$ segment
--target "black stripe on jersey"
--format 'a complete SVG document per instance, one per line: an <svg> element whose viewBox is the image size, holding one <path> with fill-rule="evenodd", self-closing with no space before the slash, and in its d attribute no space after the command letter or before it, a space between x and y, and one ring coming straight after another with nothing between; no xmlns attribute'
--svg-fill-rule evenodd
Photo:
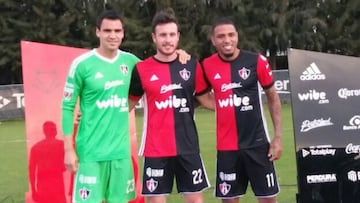
<svg viewBox="0 0 360 203"><path fill-rule="evenodd" d="M242 50L238 58L231 62L231 82L238 83L240 82L242 87L240 88L233 89L233 93L242 98L246 97L250 97L250 103L253 107L253 109L249 111L242 111L243 105L237 106L239 107L234 107L235 109L237 128L239 137L238 142L239 148L245 148L262 145L262 144L267 143L267 141L262 118L260 105L262 105L259 96L259 91L257 70L258 54ZM244 68L250 71L250 72L247 78L245 79L240 76L239 71Z"/></svg>
<svg viewBox="0 0 360 203"><path fill-rule="evenodd" d="M173 96L179 99L186 99L186 108L174 109L175 134L176 138L177 146L177 154L182 154L199 153L199 144L197 131L193 117L194 117L194 102L196 71L197 61L193 58L185 64L182 64L177 60L169 64L170 68L171 84L181 84L182 88L173 90ZM181 74L185 71L191 75L185 74Z"/></svg>
<svg viewBox="0 0 360 203"><path fill-rule="evenodd" d="M129 94L135 96L142 96L144 94L144 90L143 90L141 81L140 76L138 70L136 65L132 72L131 81L130 83Z"/></svg>

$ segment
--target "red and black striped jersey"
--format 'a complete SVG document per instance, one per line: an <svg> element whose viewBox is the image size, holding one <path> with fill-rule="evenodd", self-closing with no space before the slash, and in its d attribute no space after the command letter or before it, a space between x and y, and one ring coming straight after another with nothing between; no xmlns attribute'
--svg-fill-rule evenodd
<svg viewBox="0 0 360 203"><path fill-rule="evenodd" d="M216 102L216 118L217 150L237 150L240 148L252 148L269 142L266 124L261 101L261 87L268 88L272 86L274 82L270 66L264 56L246 51L241 50L239 56L233 61L223 61L218 54L214 54L203 61L203 66L207 81L213 89Z"/></svg>
<svg viewBox="0 0 360 203"><path fill-rule="evenodd" d="M137 64L133 72L129 93L131 100L139 100L143 95L144 103L144 120L142 140L139 154L148 157L157 157L174 156L182 154L199 153L199 144L197 131L194 120L194 109L195 95L201 94L207 90L207 84L204 77L200 63L193 58L185 64L181 64L177 59L171 62L162 62L157 60L153 57L150 57L145 60Z"/></svg>

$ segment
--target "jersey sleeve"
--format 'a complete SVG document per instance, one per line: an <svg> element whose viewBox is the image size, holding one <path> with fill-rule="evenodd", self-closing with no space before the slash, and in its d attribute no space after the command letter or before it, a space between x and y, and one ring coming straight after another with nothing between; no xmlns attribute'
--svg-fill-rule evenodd
<svg viewBox="0 0 360 203"><path fill-rule="evenodd" d="M79 64L78 65L75 61L71 64L70 68L66 81L63 94L62 105L62 129L63 133L65 136L74 134L73 133L73 124L74 126L73 114L79 95L83 85L83 82L81 76L81 68Z"/></svg>
<svg viewBox="0 0 360 203"><path fill-rule="evenodd" d="M259 54L257 61L257 73L259 81L261 85L264 89L270 88L273 85L274 81L273 77L272 70L267 60L263 55Z"/></svg>
<svg viewBox="0 0 360 203"><path fill-rule="evenodd" d="M197 61L196 66L196 70L195 87L195 96L200 95L207 92L209 89L210 88L206 79L205 76L202 65Z"/></svg>
<svg viewBox="0 0 360 203"><path fill-rule="evenodd" d="M144 93L144 90L143 90L141 81L137 66L135 66L134 70L132 72L130 85L129 92L129 99L136 101L137 101L141 98Z"/></svg>

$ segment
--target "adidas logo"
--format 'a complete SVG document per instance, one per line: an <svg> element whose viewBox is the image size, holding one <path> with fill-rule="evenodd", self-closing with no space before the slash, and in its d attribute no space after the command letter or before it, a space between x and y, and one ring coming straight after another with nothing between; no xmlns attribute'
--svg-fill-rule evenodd
<svg viewBox="0 0 360 203"><path fill-rule="evenodd" d="M95 79L99 79L104 77L103 74L102 74L99 72L97 72L95 76Z"/></svg>
<svg viewBox="0 0 360 203"><path fill-rule="evenodd" d="M315 80L325 80L326 78L324 74L320 71L317 65L313 62L314 63L311 63L309 67L307 67L305 71L304 71L300 77L300 80L304 81Z"/></svg>
<svg viewBox="0 0 360 203"><path fill-rule="evenodd" d="M150 79L150 81L155 81L160 79L154 74L153 74Z"/></svg>
<svg viewBox="0 0 360 203"><path fill-rule="evenodd" d="M215 73L217 74L214 76L215 81L217 79L221 79L221 77L219 73Z"/></svg>

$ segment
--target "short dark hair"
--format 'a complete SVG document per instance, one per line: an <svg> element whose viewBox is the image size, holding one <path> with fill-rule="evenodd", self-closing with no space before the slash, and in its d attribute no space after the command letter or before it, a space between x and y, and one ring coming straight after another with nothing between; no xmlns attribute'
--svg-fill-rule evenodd
<svg viewBox="0 0 360 203"><path fill-rule="evenodd" d="M100 29L102 22L104 19L119 20L120 20L123 25L123 20L122 16L115 11L113 10L105 10L98 16L97 21L97 25L96 25L98 29Z"/></svg>
<svg viewBox="0 0 360 203"><path fill-rule="evenodd" d="M227 17L223 17L221 18L220 18L214 21L211 28L211 34L213 34L216 27L220 25L233 25L236 30L236 26L234 22L231 18Z"/></svg>
<svg viewBox="0 0 360 203"><path fill-rule="evenodd" d="M156 14L152 21L152 32L155 33L155 27L160 24L173 23L175 23L177 26L179 31L179 27L178 22L175 16L167 12L161 11L157 13Z"/></svg>

